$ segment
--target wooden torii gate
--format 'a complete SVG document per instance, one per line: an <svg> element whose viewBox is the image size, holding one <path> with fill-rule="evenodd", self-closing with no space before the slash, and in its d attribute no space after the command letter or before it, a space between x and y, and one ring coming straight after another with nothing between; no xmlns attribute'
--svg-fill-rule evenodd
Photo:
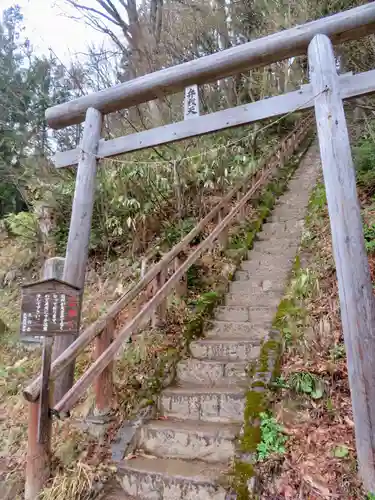
<svg viewBox="0 0 375 500"><path fill-rule="evenodd" d="M93 206L97 160L249 123L294 111L314 107L330 218L349 374L360 474L367 491L375 491L375 308L369 269L365 248L353 166L342 100L375 92L375 70L355 75L337 75L332 45L359 38L375 31L375 2L234 47L221 52L153 73L99 92L47 109L46 116L49 126L56 129L84 122L83 140L79 148L58 153L55 158L56 168L78 165L75 191L63 279L78 288L83 289ZM306 53L307 48L310 68L310 83L299 90L264 100L106 141L100 139L103 115L112 112L180 91L189 86L211 82L256 67ZM55 399L60 400L73 384L73 368L69 367L57 381ZM58 337L55 343L55 357L67 348L73 340L72 336Z"/></svg>

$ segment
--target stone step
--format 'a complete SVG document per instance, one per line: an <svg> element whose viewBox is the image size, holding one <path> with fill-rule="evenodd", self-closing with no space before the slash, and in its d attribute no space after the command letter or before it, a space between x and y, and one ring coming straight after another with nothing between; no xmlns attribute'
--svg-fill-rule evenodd
<svg viewBox="0 0 375 500"><path fill-rule="evenodd" d="M185 384L181 387L173 387L163 390L158 400L159 409L162 415L178 419L201 420L213 422L234 423L241 423L243 420L243 416L245 400L245 389L231 386L231 385L207 387L190 384Z"/></svg>
<svg viewBox="0 0 375 500"><path fill-rule="evenodd" d="M246 307L240 307L232 306L234 307L222 306L218 306L215 311L215 319L222 321L235 321L244 322L249 321L249 309Z"/></svg>
<svg viewBox="0 0 375 500"><path fill-rule="evenodd" d="M284 284L286 278L289 272L292 267L293 260L292 258L290 263L284 260L282 267L280 267L280 261L278 264L275 258L275 262L266 267L266 266L260 267L256 262L248 261L243 261L240 267L244 266L244 270L248 271L248 279L256 279L262 282L266 280L277 281L280 283Z"/></svg>
<svg viewBox="0 0 375 500"><path fill-rule="evenodd" d="M302 215L302 217L305 210L307 210L305 206L302 207L293 205L288 202L288 198L290 198L290 194L289 192L289 196L283 199L284 198L282 198L280 203L275 204L273 211L270 214L271 218L274 215L288 215L295 216ZM298 201L299 199L300 198L297 198L293 201ZM301 199L306 199L304 195Z"/></svg>
<svg viewBox="0 0 375 500"><path fill-rule="evenodd" d="M252 250L248 252L249 258L250 260L252 251L261 252L264 254L277 255L283 254L292 255L296 253L298 246L298 242L293 238L286 238L282 239L272 239L260 241L256 241Z"/></svg>
<svg viewBox="0 0 375 500"><path fill-rule="evenodd" d="M232 336L235 337L249 338L259 343L266 338L271 327L271 321L259 325L249 322L234 322L211 320L207 326L207 330L205 334L206 338L228 338Z"/></svg>
<svg viewBox="0 0 375 500"><path fill-rule="evenodd" d="M234 456L235 450L235 441L240 432L240 424L215 424L204 422L200 422L198 426L196 421L182 420L153 420L140 429L138 440L138 448L143 450L147 453L164 458L172 458L196 460L203 460L210 463L221 462L226 463Z"/></svg>
<svg viewBox="0 0 375 500"><path fill-rule="evenodd" d="M284 238L288 237L295 236L302 233L303 225L304 221L290 221L288 222L279 222L267 223L262 226L262 231L257 235L258 239L262 240L270 238L278 239L279 238Z"/></svg>
<svg viewBox="0 0 375 500"><path fill-rule="evenodd" d="M136 500L135 498L130 496L126 494L121 486L115 478L105 483L103 489L101 490L99 498L107 500Z"/></svg>
<svg viewBox="0 0 375 500"><path fill-rule="evenodd" d="M278 255L271 255L252 251L250 254L250 259L242 261L241 265L241 269L246 270L252 270L257 269L262 273L270 268L277 268L281 271L287 271L292 266L293 262L293 257L291 256L285 255L282 253Z"/></svg>
<svg viewBox="0 0 375 500"><path fill-rule="evenodd" d="M268 222L273 223L282 223L290 221L297 221L295 222L303 221L305 217L305 213L300 210L296 210L295 212L289 213L286 210L285 212L280 214L276 213L273 214L270 218Z"/></svg>
<svg viewBox="0 0 375 500"><path fill-rule="evenodd" d="M264 307L262 308L254 306L249 307L237 306L221 306L216 308L215 315L215 319L222 321L244 322L248 321L256 324L261 325L268 322L271 314L271 320L273 315L276 311L277 307Z"/></svg>
<svg viewBox="0 0 375 500"><path fill-rule="evenodd" d="M286 209L301 209L301 210L305 209L308 204L309 196L304 193L301 195L296 195L291 193L287 193L285 196L280 199L280 203L275 206L274 210L279 209L277 208L282 207Z"/></svg>
<svg viewBox="0 0 375 500"><path fill-rule="evenodd" d="M251 294L259 295L259 294L272 292L279 293L283 291L285 287L283 277L275 280L267 279L260 279L255 276L250 279L242 281L235 281L229 284L229 294L240 294L253 295Z"/></svg>
<svg viewBox="0 0 375 500"><path fill-rule="evenodd" d="M259 307L268 307L277 308L279 304L282 297L281 290L279 293L275 292L263 292L253 293L249 292L245 293L232 293L226 294L225 299L225 306L249 306L256 305Z"/></svg>
<svg viewBox="0 0 375 500"><path fill-rule="evenodd" d="M289 184L289 193L293 193L293 190L295 195L299 195L300 198L306 197L308 200L307 192L308 190L311 186L311 180L307 177L309 176L300 176L302 177L292 179Z"/></svg>
<svg viewBox="0 0 375 500"><path fill-rule="evenodd" d="M305 207L301 208L300 207L280 205L281 206L276 206L270 216L271 219L276 218L275 222L287 222L289 221L303 219L305 214ZM269 222L271 221L266 221Z"/></svg>
<svg viewBox="0 0 375 500"><path fill-rule="evenodd" d="M250 263L254 262L258 264L259 267L271 265L273 263L277 262L277 264L281 266L283 262L287 266L291 260L290 251L280 248L279 254L270 254L254 249L250 251L248 255L249 255L248 260L244 260L243 263ZM242 268L246 271L246 266Z"/></svg>
<svg viewBox="0 0 375 500"><path fill-rule="evenodd" d="M118 477L120 478L122 487L125 493L139 500L225 500L226 492L224 488L217 483L226 471L226 464L210 464L200 461L189 461L174 459L154 459L141 457L125 461L118 465Z"/></svg>
<svg viewBox="0 0 375 500"><path fill-rule="evenodd" d="M246 382L248 377L246 369L248 365L248 362L244 362L230 361L231 362L212 360L204 360L192 358L187 359L179 362L177 366L177 382L184 384L201 384L206 386L221 385L224 383L237 385Z"/></svg>
<svg viewBox="0 0 375 500"><path fill-rule="evenodd" d="M224 339L214 339L206 338L190 343L190 351L193 357L200 359L207 359L223 361L248 361L259 355L259 341L251 339L247 340L235 338Z"/></svg>

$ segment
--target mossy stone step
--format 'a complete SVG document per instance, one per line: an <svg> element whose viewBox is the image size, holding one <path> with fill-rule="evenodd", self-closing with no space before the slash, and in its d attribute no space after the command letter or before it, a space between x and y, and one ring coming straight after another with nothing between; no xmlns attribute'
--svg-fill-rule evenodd
<svg viewBox="0 0 375 500"><path fill-rule="evenodd" d="M206 338L201 340L195 341L190 344L190 351L193 357L200 359L206 359L226 361L248 361L259 355L259 341L250 339L247 340L235 338L221 339L210 339Z"/></svg>
<svg viewBox="0 0 375 500"><path fill-rule="evenodd" d="M225 384L234 385L240 385L247 381L248 376L247 372L248 362L240 361L224 361L208 359L201 359L189 358L179 362L177 369L177 383L188 384L200 384L206 387Z"/></svg>
<svg viewBox="0 0 375 500"><path fill-rule="evenodd" d="M248 321L256 324L261 325L269 322L272 318L276 311L275 307L261 307L253 306L249 307L237 306L221 306L216 308L215 315L215 319L221 321L244 322Z"/></svg>
<svg viewBox="0 0 375 500"><path fill-rule="evenodd" d="M141 428L138 439L138 447L146 452L159 457L166 458L174 458L194 460L203 459L207 462L212 463L221 462L225 463L233 457L235 452L235 440L240 432L240 424L215 424L204 422L200 422L198 427L196 421L184 420L169 420L153 420Z"/></svg>
<svg viewBox="0 0 375 500"><path fill-rule="evenodd" d="M282 296L282 292L269 292L263 291L254 293L248 292L230 293L225 296L225 306L246 306L257 305L257 307L278 307L280 301Z"/></svg>
<svg viewBox="0 0 375 500"><path fill-rule="evenodd" d="M178 419L200 420L212 422L235 423L242 422L243 416L245 397L245 388L233 387L229 384L221 386L206 387L201 385L185 384L180 387L171 387L163 390L158 400L159 409L162 415Z"/></svg>
<svg viewBox="0 0 375 500"><path fill-rule="evenodd" d="M221 464L222 468L216 464L211 464L201 461L192 461L173 459L155 459L141 457L121 462L118 466L118 475L125 493L139 500L225 500L226 490L218 484L223 473L227 468L227 464Z"/></svg>
<svg viewBox="0 0 375 500"><path fill-rule="evenodd" d="M267 335L272 323L271 320L267 323L262 323L261 325L250 322L238 322L213 320L209 322L205 337L208 338L231 338L229 337L249 338L260 343Z"/></svg>

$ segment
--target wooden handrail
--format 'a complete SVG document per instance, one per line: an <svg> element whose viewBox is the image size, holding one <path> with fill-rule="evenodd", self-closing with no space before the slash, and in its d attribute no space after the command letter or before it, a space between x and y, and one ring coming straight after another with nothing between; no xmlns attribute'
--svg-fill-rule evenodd
<svg viewBox="0 0 375 500"><path fill-rule="evenodd" d="M93 382L98 375L104 370L124 343L134 332L140 325L150 318L155 310L170 293L185 273L198 259L201 255L214 241L218 237L221 232L251 197L264 179L269 176L263 175L241 200L212 232L190 255L186 260L142 309L118 334L116 339L104 353L100 356L56 405L54 409L57 413L69 411Z"/></svg>
<svg viewBox="0 0 375 500"><path fill-rule="evenodd" d="M166 268L179 254L187 248L190 243L204 228L231 200L234 196L250 182L265 165L271 161L272 157L276 155L282 150L284 146L299 130L308 128L311 119L308 117L302 121L276 146L273 149L267 158L261 161L256 172L252 172L236 184L218 204L176 245L166 254L162 258L159 262L152 266L142 279L137 283L117 301L112 305L106 313L83 331L79 336L52 364L50 377L53 381L76 358L79 353L83 351L92 340L104 330L109 322L114 320L118 314L140 294L158 274L161 270ZM40 391L41 377L39 376L24 389L23 394L26 400L33 402L38 399Z"/></svg>
<svg viewBox="0 0 375 500"><path fill-rule="evenodd" d="M259 177L248 191L215 228L207 238L202 242L197 247L159 290L154 296L142 309L125 327L121 329L116 338L95 362L88 369L74 385L55 406L54 411L58 413L68 412L81 397L100 374L108 365L123 345L139 327L142 324L151 317L156 308L165 300L181 279L189 268L191 267L219 236L269 176L279 161L277 158L269 163L263 160ZM299 144L299 139L307 133L307 127L296 134L296 143Z"/></svg>

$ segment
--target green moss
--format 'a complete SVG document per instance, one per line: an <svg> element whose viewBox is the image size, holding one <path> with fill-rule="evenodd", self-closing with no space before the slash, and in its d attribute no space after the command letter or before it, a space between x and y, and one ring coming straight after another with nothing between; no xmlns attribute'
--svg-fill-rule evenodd
<svg viewBox="0 0 375 500"><path fill-rule="evenodd" d="M196 301L196 308L198 312L203 312L208 314L212 312L213 309L216 305L219 300L219 292L217 291L209 291L201 294L199 298Z"/></svg>
<svg viewBox="0 0 375 500"><path fill-rule="evenodd" d="M241 262L246 256L247 251L246 238L241 235L235 235L230 243L229 248L224 251L224 254L238 266Z"/></svg>
<svg viewBox="0 0 375 500"><path fill-rule="evenodd" d="M249 390L246 396L246 403L244 416L245 424L251 421L259 415L263 411L266 409L265 404L265 400L264 391Z"/></svg>
<svg viewBox="0 0 375 500"><path fill-rule="evenodd" d="M240 451L247 453L251 452L256 453L257 447L261 440L261 430L259 425L255 425L248 428L244 434L239 445Z"/></svg>
<svg viewBox="0 0 375 500"><path fill-rule="evenodd" d="M263 381L259 380L252 382L252 387L254 388L258 387L262 387L262 388L266 387L266 383Z"/></svg>
<svg viewBox="0 0 375 500"><path fill-rule="evenodd" d="M236 500L249 500L249 494L248 490L247 483L250 478L254 477L255 473L253 465L249 463L245 463L240 461L235 461L232 482L232 487L236 493Z"/></svg>
<svg viewBox="0 0 375 500"><path fill-rule="evenodd" d="M224 295L225 288L218 285L219 290L204 292L196 299L190 303L194 308L189 318L184 322L183 334L187 341L191 340L202 335L206 318L211 316L215 308L221 301Z"/></svg>
<svg viewBox="0 0 375 500"><path fill-rule="evenodd" d="M281 342L276 340L269 340L264 343L261 349L259 360L259 371L264 373L270 371L270 361L273 365L276 359L280 356L281 352ZM271 367L272 372L271 373L271 377L274 378L273 368Z"/></svg>
<svg viewBox="0 0 375 500"><path fill-rule="evenodd" d="M197 315L187 321L184 330L184 335L187 340L193 339L193 338L201 336L201 335L203 331L203 325L204 319L201 315Z"/></svg>
<svg viewBox="0 0 375 500"><path fill-rule="evenodd" d="M190 289L199 288L199 287L202 283L201 274L201 270L198 264L192 264L187 271L186 275L187 283L187 287Z"/></svg>

